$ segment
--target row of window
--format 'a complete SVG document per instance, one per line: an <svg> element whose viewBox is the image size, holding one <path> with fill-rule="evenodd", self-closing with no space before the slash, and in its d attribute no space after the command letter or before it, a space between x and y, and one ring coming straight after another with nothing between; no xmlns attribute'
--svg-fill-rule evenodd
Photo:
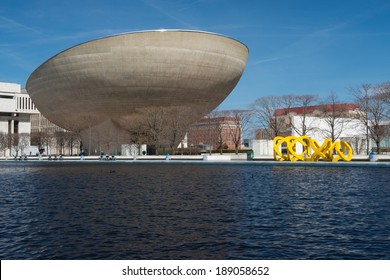
<svg viewBox="0 0 390 280"><path fill-rule="evenodd" d="M28 97L18 97L16 98L17 106L17 110L37 110L36 106L33 104L32 100Z"/></svg>

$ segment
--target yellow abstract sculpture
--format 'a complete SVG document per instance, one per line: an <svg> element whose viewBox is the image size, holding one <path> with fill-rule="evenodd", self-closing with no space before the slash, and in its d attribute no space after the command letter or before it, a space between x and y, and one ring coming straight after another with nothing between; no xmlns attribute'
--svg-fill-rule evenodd
<svg viewBox="0 0 390 280"><path fill-rule="evenodd" d="M349 161L352 159L352 148L346 141L337 141L333 142L330 138L325 139L321 146L316 140L306 136L299 136L301 137L292 136L282 137L278 136L274 138L274 159L278 161L316 161L320 160L336 162L340 160ZM300 144L302 152L298 153L297 150L297 144ZM286 150L282 153L282 146Z"/></svg>

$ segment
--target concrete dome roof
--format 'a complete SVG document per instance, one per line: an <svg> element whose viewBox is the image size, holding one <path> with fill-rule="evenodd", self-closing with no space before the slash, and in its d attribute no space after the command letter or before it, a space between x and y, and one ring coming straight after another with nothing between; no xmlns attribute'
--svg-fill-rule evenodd
<svg viewBox="0 0 390 280"><path fill-rule="evenodd" d="M40 112L52 122L67 129L80 131L92 126L81 120L86 118L93 119L92 127L109 120L114 123L123 116L130 116L138 109L151 106L187 106L201 117L217 107L230 93L239 81L247 62L248 48L238 41L222 35L198 31L178 30L159 30L120 34L95 40L80 44L59 53L46 61L31 74L26 85L27 90Z"/></svg>

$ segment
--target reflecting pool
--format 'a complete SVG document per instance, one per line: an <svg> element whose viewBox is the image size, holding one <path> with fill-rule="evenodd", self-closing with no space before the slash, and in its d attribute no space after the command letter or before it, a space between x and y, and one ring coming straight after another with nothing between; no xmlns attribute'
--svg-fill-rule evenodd
<svg viewBox="0 0 390 280"><path fill-rule="evenodd" d="M157 162L150 163L132 162L0 162L0 259L390 259L390 167L355 166L281 165L251 163L241 164L220 164Z"/></svg>

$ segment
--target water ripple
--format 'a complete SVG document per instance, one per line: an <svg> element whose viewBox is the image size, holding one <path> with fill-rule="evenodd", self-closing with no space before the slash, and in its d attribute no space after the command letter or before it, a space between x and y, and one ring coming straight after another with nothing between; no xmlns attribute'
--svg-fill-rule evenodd
<svg viewBox="0 0 390 280"><path fill-rule="evenodd" d="M0 163L0 259L390 259L390 253L390 176L387 168L284 166L235 165L168 164L59 163Z"/></svg>

